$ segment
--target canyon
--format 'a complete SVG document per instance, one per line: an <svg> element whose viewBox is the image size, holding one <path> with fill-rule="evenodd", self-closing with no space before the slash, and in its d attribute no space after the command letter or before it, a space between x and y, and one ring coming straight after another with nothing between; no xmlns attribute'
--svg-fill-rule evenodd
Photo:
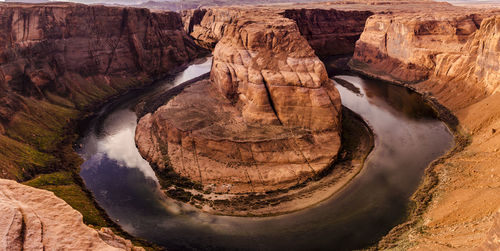
<svg viewBox="0 0 500 251"><path fill-rule="evenodd" d="M84 222L99 227L111 227L115 231L123 233L102 211L93 200L78 174L79 167L82 161L71 146L77 137L77 121L89 114L96 106L131 89L143 87L158 79L178 71L202 52L184 31L180 15L172 12L154 13L146 9L116 8L65 3L35 4L10 4L0 4L1 21L0 56L0 178L14 180L52 191L82 213ZM40 228L40 223L30 221L45 217L40 204L33 208L34 215L26 218L17 217L24 207L14 206L23 202L15 202L10 210L15 213L16 223ZM75 212L70 213L71 222L61 217L59 228L67 228L82 220ZM37 190L25 190L33 195L24 199L41 201L49 196L42 193L37 199ZM82 242L88 233L96 237L97 233L89 230L81 222ZM12 228L19 236L11 235L17 243L21 237L20 249L25 232ZM68 242L50 244L49 248L69 248ZM53 215L41 221L47 227L55 227L43 221L60 221ZM78 242L79 235L73 235L71 242ZM39 240L38 245L45 245L46 240ZM55 235L64 235L56 228ZM86 240L91 245L92 241Z"/></svg>
<svg viewBox="0 0 500 251"><path fill-rule="evenodd" d="M15 180L52 191L76 209L84 211L63 192L70 186L88 199L84 185L76 173L81 162L72 149L75 121L98 105L130 89L142 87L179 70L195 58L212 50L213 62L210 77L188 85L156 109L139 120L135 138L139 151L152 165L160 180L165 172L174 183L165 182L168 196L181 193L177 186L185 186L196 195L212 194L214 201L240 194L259 194L292 188L318 178L334 164L341 154L342 112L340 96L320 57L336 56L340 58L339 68L350 69L370 77L405 86L422 94L455 134L456 147L429 167L419 188L412 197L414 205L406 222L395 228L375 246L380 249L494 249L499 247L497 238L499 221L498 176L500 113L500 55L500 10L460 7L428 1L349 1L287 5L220 7L175 12L154 12L144 9L60 3L38 5L10 3L0 5L2 15L0 47L0 178ZM134 249L132 243L106 229L97 231L83 224L81 215L50 193L1 179L1 206L10 213L1 220L16 223L5 230L9 237L2 240L4 246L44 245L48 248L75 244L56 241L67 225L77 226L78 232L72 238L89 247ZM42 200L53 201L63 218L43 206ZM33 239L26 239L23 226L33 229ZM91 225L92 219L83 211L83 221ZM57 183L63 173L65 183ZM108 222L97 226L116 226ZM45 225L51 235L44 236Z"/></svg>

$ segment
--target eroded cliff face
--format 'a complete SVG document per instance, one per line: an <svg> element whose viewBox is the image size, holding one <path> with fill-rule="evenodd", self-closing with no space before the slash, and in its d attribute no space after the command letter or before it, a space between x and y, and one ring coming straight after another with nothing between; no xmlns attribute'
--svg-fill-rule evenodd
<svg viewBox="0 0 500 251"><path fill-rule="evenodd" d="M370 11L343 11L332 9L287 9L281 14L285 17L294 20L297 24L301 33L308 41L310 45L318 56L350 55L354 52L355 44L363 31L365 25L366 19L374 13Z"/></svg>
<svg viewBox="0 0 500 251"><path fill-rule="evenodd" d="M327 168L335 159L340 146L340 96L327 75L325 68L305 39L301 36L297 25L291 20L278 15L269 15L265 13L242 12L241 16L227 24L224 35L215 48L210 80L203 81L190 87L153 113L147 115L140 120L136 133L136 141L142 155L157 165L159 169L172 169L181 176L201 184L205 190L216 192L235 193L262 192L289 188L317 175Z"/></svg>
<svg viewBox="0 0 500 251"><path fill-rule="evenodd" d="M74 151L72 144L76 138L74 120L79 119L88 109L132 88L140 87L177 70L198 55L199 50L182 28L181 16L175 12L153 13L145 9L121 8L64 3L36 4L0 4L0 177L21 181L29 180L37 176L39 180L28 184L55 191L71 205L66 204L52 194L23 186L11 181L0 181L1 230L0 249L17 250L67 249L76 250L132 250L131 243L115 236L111 230L96 231L82 224L82 215L70 208L74 207L81 211L86 222L97 226L108 226L112 225L93 203L77 174L81 159Z"/></svg>
<svg viewBox="0 0 500 251"><path fill-rule="evenodd" d="M302 36L307 40L318 56L326 56L352 54L354 50L354 46L363 30L366 19L374 13L370 11L323 9L319 9L320 5L313 5L308 8L297 9L292 6L288 6L281 8L256 8L252 11L259 14L266 13L270 16L275 16L279 15L292 20L296 23ZM236 8L213 8L205 10L191 10L183 12L183 17L184 27L187 33L193 37L197 44L208 49L213 50L218 41L222 38L227 28L229 23L248 12L248 8Z"/></svg>
<svg viewBox="0 0 500 251"><path fill-rule="evenodd" d="M496 18L491 18L496 12L465 10L457 10L456 13L413 14L387 15L382 14L373 16L368 19L365 30L356 44L356 51L350 64L355 69L372 76L390 81L406 84L419 83L422 90L432 93L439 97L441 102L453 109L465 107L495 92L498 87L498 53L495 48L497 39L494 30Z"/></svg>
<svg viewBox="0 0 500 251"><path fill-rule="evenodd" d="M0 5L2 20L0 44L2 57L0 77L3 87L25 96L43 96L47 90L57 94L82 95L76 87L66 84L63 78L75 81L77 77L87 80L90 77L99 77L103 83L93 83L97 85L104 84L110 85L110 78L147 77L169 73L174 68L187 62L195 56L196 49L191 40L182 30L182 22L179 14L167 12L161 14L151 13L147 9L115 8L67 4L35 6L23 5Z"/></svg>
<svg viewBox="0 0 500 251"><path fill-rule="evenodd" d="M356 45L356 51L350 65L355 69L373 77L379 78L402 84L409 84L418 91L442 103L456 115L459 121L458 130L467 135L468 140L457 136L458 148L444 159L430 167L420 189L413 197L419 202L414 217L409 219L410 225L403 225L395 229L394 233L399 233L395 239L390 235L380 243L380 248L400 248L412 250L429 250L446 248L467 250L498 249L498 227L500 203L498 196L499 148L500 109L499 98L500 74L499 34L500 22L497 11L457 9L453 12L393 15L381 14L369 18L364 32Z"/></svg>
<svg viewBox="0 0 500 251"><path fill-rule="evenodd" d="M13 251L22 250L135 250L144 250L143 248L135 247L130 241L117 236L110 229L103 229L98 231L87 226L83 223L81 214L76 211L63 201L50 192L25 186L9 180L0 179L0 232L3 236L0 239L0 248Z"/></svg>
<svg viewBox="0 0 500 251"><path fill-rule="evenodd" d="M432 15L428 13L422 14L403 14L396 15L379 14L371 17L367 20L365 29L360 39L356 44L356 51L352 60L352 66L376 75L381 75L389 80L407 83L416 83L427 79L435 71L437 58L444 54L460 54L465 46L470 36L478 29L482 16L473 14L436 13Z"/></svg>
<svg viewBox="0 0 500 251"><path fill-rule="evenodd" d="M466 43L460 53L444 53L436 57L436 66L430 77L429 81L423 83L418 86L423 90L432 93L442 102L449 107L455 110L459 108L463 108L493 94L498 92L500 87L500 62L499 35L498 28L500 24L499 16L493 16L483 20L478 30L468 38Z"/></svg>
<svg viewBox="0 0 500 251"><path fill-rule="evenodd" d="M105 100L128 89L141 86L174 71L197 56L198 50L191 38L184 32L180 15L172 12L153 13L146 9L118 8L61 3L41 5L17 4L0 4L1 21L0 30L0 108L0 146L3 150L0 154L0 177L20 179L30 178L44 167L56 165L52 152L59 151L58 143L69 120L77 117L80 111ZM30 156L25 159L11 158L15 156Z"/></svg>
<svg viewBox="0 0 500 251"><path fill-rule="evenodd" d="M203 9L183 11L182 16L185 31L190 35L199 46L209 50L213 50L218 42L223 36L226 28L231 21L235 19L243 13L242 10L235 8L212 8L207 10Z"/></svg>

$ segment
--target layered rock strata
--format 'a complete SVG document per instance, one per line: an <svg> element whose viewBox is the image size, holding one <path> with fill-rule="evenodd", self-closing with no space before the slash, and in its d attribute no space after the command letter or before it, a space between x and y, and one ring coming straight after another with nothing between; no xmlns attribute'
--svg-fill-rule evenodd
<svg viewBox="0 0 500 251"><path fill-rule="evenodd" d="M183 30L181 16L174 12L154 13L145 9L93 6L65 3L34 4L2 3L0 9L0 177L23 181L33 178L39 174L57 172L64 169L68 183L57 187L71 187L71 195L62 195L76 208L81 209L83 214L101 217L82 188L82 184L72 176L72 172L76 173L81 162L71 145L74 139L75 127L72 121L78 119L88 109L132 88L140 87L177 70L198 55L199 50L191 39ZM0 249L13 250L132 250L130 242L115 236L109 229L98 232L84 225L80 214L52 194L29 188L7 181L0 181L0 226L1 230ZM98 223L104 225L109 224L99 219Z"/></svg>
<svg viewBox="0 0 500 251"><path fill-rule="evenodd" d="M141 154L160 169L170 168L180 175L201 184L205 190L228 193L262 192L289 188L317 175L326 169L335 159L340 146L340 96L327 75L325 68L305 39L301 36L297 25L291 20L278 15L259 14L248 12L228 24L222 38L214 50L214 57L210 81L203 81L190 87L153 113L145 116L139 122L136 133L136 141Z"/></svg>
<svg viewBox="0 0 500 251"><path fill-rule="evenodd" d="M256 8L255 13L266 13L273 16L280 15L295 21L301 33L307 40L318 56L326 56L352 54L354 50L354 46L363 30L364 24L367 18L374 13L368 11L325 9L319 9L320 5L312 5L310 8L296 9L292 7L287 8L265 9ZM191 10L183 12L184 29L192 36L197 44L208 49L213 50L218 41L222 38L229 23L248 12L248 8L234 8L218 8Z"/></svg>
<svg viewBox="0 0 500 251"><path fill-rule="evenodd" d="M297 24L301 33L308 41L311 46L319 57L325 56L344 55L350 55L354 52L355 44L362 32L367 18L374 14L370 11L341 11L333 9L287 9L282 13L284 17L294 20Z"/></svg>
<svg viewBox="0 0 500 251"><path fill-rule="evenodd" d="M365 30L356 44L356 51L351 62L351 67L364 73L383 79L400 83L417 83L425 81L426 91L434 93L442 98L439 100L449 107L465 107L480 98L495 92L498 88L497 61L498 57L495 47L496 40L494 36L495 18L487 18L500 12L496 11L460 10L455 13L435 13L388 15L377 15L370 17L367 21Z"/></svg>
<svg viewBox="0 0 500 251"><path fill-rule="evenodd" d="M136 247L129 241L117 236L108 229L103 229L98 231L87 226L83 223L81 214L76 211L63 201L50 192L33 188L19 184L13 181L0 179L0 232L0 248L3 250L10 250L14 251L19 250L145 250L142 248Z"/></svg>
<svg viewBox="0 0 500 251"><path fill-rule="evenodd" d="M180 14L171 12L153 13L146 9L120 8L63 3L55 3L40 5L13 4L0 4L1 23L0 29L0 146L4 150L0 152L0 177L22 180L33 176L38 171L30 169L53 165L54 158L46 153L58 151L57 144L62 137L61 133L69 120L78 116L78 112L107 99L128 89L141 86L176 70L197 56L199 51L190 37L184 32ZM29 157L26 161L14 158L8 154L42 156L40 160Z"/></svg>
<svg viewBox="0 0 500 251"><path fill-rule="evenodd" d="M413 250L451 249L472 250L486 250L498 248L498 227L500 203L498 195L499 150L500 106L499 100L500 72L500 33L500 20L498 11L486 10L469 10L457 9L456 12L389 15L377 15L369 18L365 30L357 44L351 67L370 76L408 85L445 105L457 116L459 123L457 130L468 135L468 140L457 136L457 148L445 158L430 167L420 189L414 196L417 204L415 213L406 225L401 225L379 244L381 249L390 247Z"/></svg>

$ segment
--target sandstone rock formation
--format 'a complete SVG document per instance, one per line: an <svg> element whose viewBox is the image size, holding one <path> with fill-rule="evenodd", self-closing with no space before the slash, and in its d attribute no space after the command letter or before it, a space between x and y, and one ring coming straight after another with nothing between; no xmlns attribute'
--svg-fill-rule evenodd
<svg viewBox="0 0 500 251"><path fill-rule="evenodd" d="M261 14L266 13L271 16L280 15L295 21L301 34L305 37L318 56L326 56L350 54L354 51L354 45L363 30L364 24L367 18L374 13L368 11L348 10L344 11L329 8L325 9L320 9L323 5L313 5L308 8L297 9L292 6L270 9L266 8L262 9L255 7L254 11L247 8L231 7L233 8L218 8L202 9L183 11L184 30L192 36L197 44L205 48L213 50L218 41L222 38L229 23L241 16L250 11Z"/></svg>
<svg viewBox="0 0 500 251"><path fill-rule="evenodd" d="M210 81L202 81L189 88L152 114L148 114L140 120L136 133L136 141L142 155L160 169L171 168L180 175L202 184L205 189L217 192L235 193L260 192L289 188L317 175L329 167L336 156L340 146L340 96L327 75L325 68L305 39L300 35L297 25L291 20L278 15L263 13L242 12L240 16L228 24L214 51L214 57Z"/></svg>
<svg viewBox="0 0 500 251"><path fill-rule="evenodd" d="M0 147L6 150L0 152L0 177L22 180L31 177L36 170L54 163L41 163L46 161L53 162L53 156L42 157L42 161L32 159L22 160L13 158L8 154L38 156L58 150L57 145L62 137L61 133L69 120L78 116L78 112L134 87L138 87L175 71L197 56L199 51L193 41L183 30L181 16L172 12L154 13L144 9L110 7L63 3L54 3L41 5L8 3L0 5L2 20L0 28Z"/></svg>
<svg viewBox="0 0 500 251"><path fill-rule="evenodd" d="M470 144L461 137L457 137L459 147L445 158L430 168L421 188L413 197L419 200L417 208L425 208L408 221L415 225L402 225L380 243L381 249L390 247L413 250L457 249L466 250L489 250L498 248L498 212L500 208L500 201L498 195L499 149L500 137L498 131L500 127L500 77L499 30L500 24L499 11L455 8L455 11L388 14L379 14L369 18L364 31L357 43L351 66L355 69L371 76L408 85L445 105L458 117L458 135L462 129L469 136Z"/></svg>
<svg viewBox="0 0 500 251"><path fill-rule="evenodd" d="M185 31L191 36L198 45L209 50L213 50L218 42L223 36L226 28L228 24L242 14L242 10L235 8L216 8L207 10L201 9L184 11L182 12Z"/></svg>
<svg viewBox="0 0 500 251"><path fill-rule="evenodd" d="M464 107L476 101L481 97L494 93L498 87L498 52L494 49L496 41L494 29L496 18L487 18L492 15L500 14L498 11L463 10L459 9L454 13L435 13L386 15L382 14L370 17L367 21L365 30L356 44L356 51L350 65L355 69L372 76L399 83L416 83L424 81L425 91L433 93L441 97L440 101L449 107Z"/></svg>
<svg viewBox="0 0 500 251"><path fill-rule="evenodd" d="M14 181L0 179L0 250L19 250L143 250L145 249L133 246L131 242L115 235L110 229L104 229L98 231L83 224L82 215L76 211L63 201L50 192L33 188L19 184Z"/></svg>
<svg viewBox="0 0 500 251"><path fill-rule="evenodd" d="M342 11L334 9L287 9L283 12L283 16L294 20L297 24L301 33L307 40L318 56L348 55L354 53L354 46L361 34L367 18L374 14L370 11Z"/></svg>
<svg viewBox="0 0 500 251"><path fill-rule="evenodd" d="M196 55L196 49L190 38L182 30L182 22L179 14L166 12L161 14L151 13L147 9L116 8L70 4L29 5L0 5L0 12L4 20L0 28L2 34L0 42L2 60L0 66L0 82L6 93L12 92L26 96L43 96L47 91L72 97L85 94L78 85L78 78L96 85L112 85L109 80L114 77L123 79L130 77L137 79L156 76L171 72L176 67L191 60ZM1 119L8 119L5 115Z"/></svg>
<svg viewBox="0 0 500 251"><path fill-rule="evenodd" d="M369 18L360 39L356 44L356 50L352 62L353 67L366 68L375 74L380 73L386 74L390 80L413 83L422 81L427 79L435 68L438 55L447 54L459 54L466 43L468 37L477 30L482 19L480 15L455 14L447 13L446 15L439 13L433 15L425 14L414 14L376 15Z"/></svg>

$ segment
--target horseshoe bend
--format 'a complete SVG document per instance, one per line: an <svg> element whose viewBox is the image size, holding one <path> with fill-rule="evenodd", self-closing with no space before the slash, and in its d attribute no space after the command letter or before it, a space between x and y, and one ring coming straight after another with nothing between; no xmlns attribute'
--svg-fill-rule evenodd
<svg viewBox="0 0 500 251"><path fill-rule="evenodd" d="M384 249L412 250L431 249L498 249L500 198L498 194L500 107L498 96L500 88L500 6L492 0L477 3L418 1L344 1L292 3L285 1L258 2L190 0L184 3L157 1L131 6L112 6L71 3L1 3L0 76L0 208L1 247L5 250L42 249L111 250L259 249L323 250Z"/></svg>

